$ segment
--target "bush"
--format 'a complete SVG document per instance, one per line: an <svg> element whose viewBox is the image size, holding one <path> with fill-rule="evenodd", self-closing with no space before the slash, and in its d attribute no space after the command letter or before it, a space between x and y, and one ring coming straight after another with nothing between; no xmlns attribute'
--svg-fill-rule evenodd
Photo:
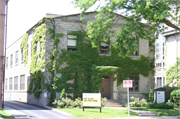
<svg viewBox="0 0 180 119"><path fill-rule="evenodd" d="M101 107L104 107L107 101L107 98L105 97L103 98L101 98Z"/></svg>
<svg viewBox="0 0 180 119"><path fill-rule="evenodd" d="M169 99L170 101L170 95L172 91L177 89L177 87L173 87L165 86L166 91L165 92L166 101L167 103Z"/></svg>
<svg viewBox="0 0 180 119"><path fill-rule="evenodd" d="M147 102L146 99L142 98L139 102L139 98L134 98L133 96L129 98L132 100L133 100L133 102L129 102L129 106L132 107L146 107L147 106ZM126 107L128 107L128 104L126 104Z"/></svg>
<svg viewBox="0 0 180 119"><path fill-rule="evenodd" d="M174 103L174 104L177 108L180 104L180 89L176 90L175 90L171 92L170 97L170 102Z"/></svg>
<svg viewBox="0 0 180 119"><path fill-rule="evenodd" d="M149 89L148 102L153 102L154 101L154 97L152 89Z"/></svg>
<svg viewBox="0 0 180 119"><path fill-rule="evenodd" d="M148 103L146 107L150 109L157 109L155 108L160 109L173 109L174 108L174 104L172 103L155 103L149 102L151 103Z"/></svg>
<svg viewBox="0 0 180 119"><path fill-rule="evenodd" d="M146 99L142 98L140 101L140 106L142 107L146 107L148 103L147 103Z"/></svg>
<svg viewBox="0 0 180 119"><path fill-rule="evenodd" d="M66 98L65 89L64 89L61 91L60 100L63 98L65 99Z"/></svg>
<svg viewBox="0 0 180 119"><path fill-rule="evenodd" d="M62 98L61 100L54 99L56 100L52 103L54 107L62 108L66 108L77 107L81 108L83 104L81 100L81 98L74 99L76 100L74 101L72 100L67 97L66 98Z"/></svg>

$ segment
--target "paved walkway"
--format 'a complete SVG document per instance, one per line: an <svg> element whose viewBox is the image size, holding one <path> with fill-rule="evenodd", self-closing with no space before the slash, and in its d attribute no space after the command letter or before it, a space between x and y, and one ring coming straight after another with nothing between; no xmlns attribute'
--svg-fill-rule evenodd
<svg viewBox="0 0 180 119"><path fill-rule="evenodd" d="M152 112L147 111L135 110L130 109L130 111L134 112L140 115L140 116L144 116L142 117L128 117L114 118L107 118L110 119L178 119L178 117L180 117L180 116L164 116L159 117L157 116ZM112 108L117 109L128 110L128 108L124 107L103 107L106 108Z"/></svg>
<svg viewBox="0 0 180 119"><path fill-rule="evenodd" d="M22 112L15 109L13 109L7 106L5 106L4 109L5 112L13 116L17 119L23 118L24 119L30 119L30 117L26 114ZM180 116L167 116L162 117L154 116L145 116L141 117L128 117L114 118L104 118L107 119L178 119L178 117L180 117ZM105 108L109 108L120 109L127 110L127 108L123 107L103 107ZM133 111L137 113L139 112L143 112L139 110L131 110L129 111ZM53 110L56 111L58 110Z"/></svg>

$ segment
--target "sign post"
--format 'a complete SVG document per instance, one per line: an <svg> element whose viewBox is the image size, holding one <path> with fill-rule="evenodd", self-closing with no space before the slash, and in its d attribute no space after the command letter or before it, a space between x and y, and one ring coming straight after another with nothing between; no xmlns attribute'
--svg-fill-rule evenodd
<svg viewBox="0 0 180 119"><path fill-rule="evenodd" d="M123 80L123 87L126 88L127 88L127 92L128 104L128 118L129 116L129 87L132 88L132 80Z"/></svg>
<svg viewBox="0 0 180 119"><path fill-rule="evenodd" d="M83 93L83 110L84 112L84 108L99 108L101 113L101 93Z"/></svg>

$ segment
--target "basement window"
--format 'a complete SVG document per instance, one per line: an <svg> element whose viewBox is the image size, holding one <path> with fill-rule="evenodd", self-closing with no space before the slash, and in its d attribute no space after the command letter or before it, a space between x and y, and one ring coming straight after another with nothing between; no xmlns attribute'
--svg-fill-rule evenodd
<svg viewBox="0 0 180 119"><path fill-rule="evenodd" d="M137 79L139 76L139 74L130 74L130 76L129 80L132 80L132 84L133 82L132 86L134 87L130 88L129 87L129 91L134 92L138 92L139 90L139 80L134 80Z"/></svg>
<svg viewBox="0 0 180 119"><path fill-rule="evenodd" d="M100 44L99 49L99 53L102 54L110 54L110 53L109 49L110 45L105 43L106 42L101 41Z"/></svg>
<svg viewBox="0 0 180 119"><path fill-rule="evenodd" d="M67 38L68 41L67 46L67 50L73 51L77 51L76 44L76 40L75 40L77 37L78 36L68 35L68 40Z"/></svg>
<svg viewBox="0 0 180 119"><path fill-rule="evenodd" d="M68 89L75 89L71 86L75 83L75 77L74 79L68 80L66 83L68 87ZM77 74L75 73L67 73L71 76L75 76Z"/></svg>

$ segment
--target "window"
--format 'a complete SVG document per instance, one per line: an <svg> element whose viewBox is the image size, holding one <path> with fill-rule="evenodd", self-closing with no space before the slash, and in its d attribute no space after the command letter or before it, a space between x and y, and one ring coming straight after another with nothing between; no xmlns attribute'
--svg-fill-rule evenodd
<svg viewBox="0 0 180 119"><path fill-rule="evenodd" d="M9 90L12 90L12 80L14 79L10 78L9 81Z"/></svg>
<svg viewBox="0 0 180 119"><path fill-rule="evenodd" d="M165 77L163 77L163 87L165 84Z"/></svg>
<svg viewBox="0 0 180 119"><path fill-rule="evenodd" d="M158 68L162 67L161 64L162 63L156 63L156 68Z"/></svg>
<svg viewBox="0 0 180 119"><path fill-rule="evenodd" d="M163 61L163 67L165 67L165 63Z"/></svg>
<svg viewBox="0 0 180 119"><path fill-rule="evenodd" d="M7 90L8 79L6 77L5 84L5 90Z"/></svg>
<svg viewBox="0 0 180 119"><path fill-rule="evenodd" d="M11 54L10 65L12 68L13 64L13 54Z"/></svg>
<svg viewBox="0 0 180 119"><path fill-rule="evenodd" d="M128 91L139 91L139 74L130 74L130 76L129 80L133 80L133 87L128 89L130 90Z"/></svg>
<svg viewBox="0 0 180 119"><path fill-rule="evenodd" d="M6 68L8 68L8 56L6 59Z"/></svg>
<svg viewBox="0 0 180 119"><path fill-rule="evenodd" d="M68 35L68 40L67 38L68 41L67 50L74 51L76 51L77 50L76 45L76 40L75 40L77 37L78 36Z"/></svg>
<svg viewBox="0 0 180 119"><path fill-rule="evenodd" d="M21 62L25 61L24 60L24 49L23 47L21 54Z"/></svg>
<svg viewBox="0 0 180 119"><path fill-rule="evenodd" d="M139 45L138 46L138 50L132 52L131 56L138 56L139 54ZM138 42L140 41L136 41L136 44L139 44Z"/></svg>
<svg viewBox="0 0 180 119"><path fill-rule="evenodd" d="M20 90L25 90L25 75L21 75L20 78Z"/></svg>
<svg viewBox="0 0 180 119"><path fill-rule="evenodd" d="M14 78L14 90L18 90L18 76L17 76L15 77Z"/></svg>
<svg viewBox="0 0 180 119"><path fill-rule="evenodd" d="M18 51L16 51L15 56L15 64L18 64Z"/></svg>
<svg viewBox="0 0 180 119"><path fill-rule="evenodd" d="M109 44L104 43L106 42L101 41L100 44L99 53L102 54L110 54L109 48Z"/></svg>
<svg viewBox="0 0 180 119"><path fill-rule="evenodd" d="M75 83L75 77L76 73L68 73L69 77L68 79L71 79L67 81L66 84L68 87L68 89L75 89L71 86ZM73 79L72 80L72 78L73 78Z"/></svg>
<svg viewBox="0 0 180 119"><path fill-rule="evenodd" d="M160 43L156 43L156 60L161 60L161 54L162 56L161 49L161 44Z"/></svg>
<svg viewBox="0 0 180 119"><path fill-rule="evenodd" d="M161 77L157 77L157 88L162 87L162 78Z"/></svg>

